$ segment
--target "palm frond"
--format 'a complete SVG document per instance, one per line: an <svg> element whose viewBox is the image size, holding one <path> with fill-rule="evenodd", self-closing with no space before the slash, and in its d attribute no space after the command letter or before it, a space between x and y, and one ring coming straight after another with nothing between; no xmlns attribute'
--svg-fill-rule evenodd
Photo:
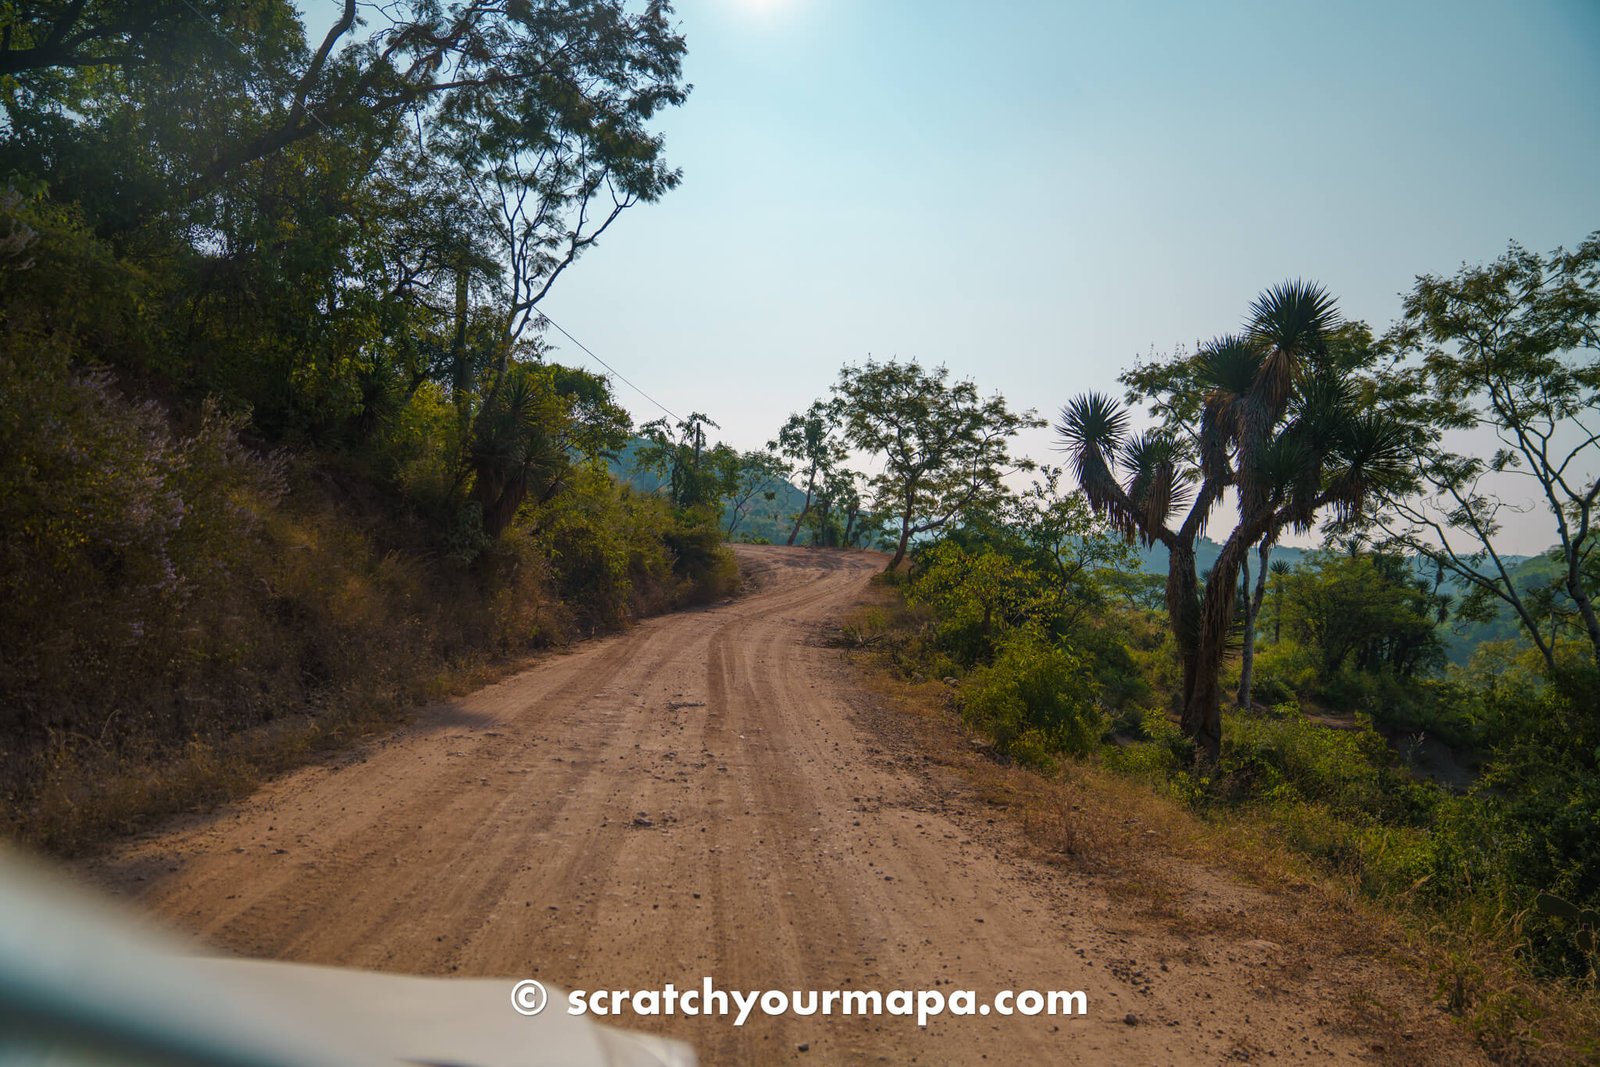
<svg viewBox="0 0 1600 1067"><path fill-rule="evenodd" d="M1302 382L1292 404L1290 429L1305 446L1317 452L1324 452L1337 447L1350 417L1357 409L1355 394L1349 379L1331 368L1321 367Z"/></svg>
<svg viewBox="0 0 1600 1067"><path fill-rule="evenodd" d="M1204 477L1221 482L1229 479L1229 451L1241 438L1246 429L1248 401L1262 364L1262 351L1246 337L1231 335L1215 339L1200 350L1195 359L1196 381L1208 390L1201 409L1199 440L1200 463Z"/></svg>
<svg viewBox="0 0 1600 1067"><path fill-rule="evenodd" d="M1137 513L1126 517L1125 534L1137 533L1147 546L1155 541L1154 532L1165 525L1175 509L1180 508L1190 498L1190 482L1180 470L1182 453L1178 443L1168 435L1158 432L1145 432L1132 437L1122 448L1121 459L1129 473L1124 492Z"/></svg>
<svg viewBox="0 0 1600 1067"><path fill-rule="evenodd" d="M1323 348L1327 334L1339 326L1341 319L1334 297L1319 283L1297 279L1271 286L1252 303L1246 329L1255 342L1272 349L1284 349L1300 355L1314 354Z"/></svg>
<svg viewBox="0 0 1600 1067"><path fill-rule="evenodd" d="M1367 499L1377 490L1402 484L1411 477L1412 443L1404 426L1380 412L1364 412L1350 415L1341 428L1336 452L1341 467L1331 478L1327 494L1335 510L1336 523L1345 524L1360 516Z"/></svg>
<svg viewBox="0 0 1600 1067"><path fill-rule="evenodd" d="M1075 476L1092 507L1103 515L1116 504L1116 482L1111 468L1127 425L1127 415L1118 402L1102 393L1092 392L1077 396L1063 408L1054 428L1064 443L1060 448L1067 453Z"/></svg>
<svg viewBox="0 0 1600 1067"><path fill-rule="evenodd" d="M1263 362L1263 349L1250 336L1234 334L1215 338L1200 349L1195 358L1196 377L1198 382L1213 392L1242 396L1248 393L1254 384Z"/></svg>
<svg viewBox="0 0 1600 1067"><path fill-rule="evenodd" d="M1117 447L1126 429L1128 418L1127 413L1114 398L1100 392L1088 392L1075 397L1064 406L1054 427L1057 433L1066 443L1065 451L1072 452L1091 445L1109 453Z"/></svg>
<svg viewBox="0 0 1600 1067"><path fill-rule="evenodd" d="M1255 389L1270 411L1281 413L1306 362L1326 350L1326 335L1340 324L1340 316L1333 296L1318 283L1296 279L1271 287L1253 302L1246 327L1248 334L1265 352Z"/></svg>
<svg viewBox="0 0 1600 1067"><path fill-rule="evenodd" d="M1296 434L1284 434L1273 438L1261 452L1255 465L1255 474L1269 495L1286 496L1291 494L1296 486L1307 483L1316 486L1318 467L1315 455Z"/></svg>

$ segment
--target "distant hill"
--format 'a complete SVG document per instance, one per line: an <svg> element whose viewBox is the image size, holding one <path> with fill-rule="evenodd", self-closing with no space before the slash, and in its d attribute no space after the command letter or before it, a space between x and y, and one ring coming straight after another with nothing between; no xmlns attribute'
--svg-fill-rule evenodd
<svg viewBox="0 0 1600 1067"><path fill-rule="evenodd" d="M1168 551L1164 545L1158 543L1142 550L1140 555L1141 569L1148 573L1166 575L1168 568ZM1196 565L1198 573L1203 574L1212 568L1221 552L1221 544L1202 536L1196 544ZM1274 546L1270 559L1275 561L1282 560L1293 566L1299 564L1312 550L1283 545ZM1257 559L1253 552L1250 559L1253 574Z"/></svg>
<svg viewBox="0 0 1600 1067"><path fill-rule="evenodd" d="M1485 642L1520 637L1520 624L1509 607L1502 607L1497 617L1489 622L1458 624L1449 620L1441 627L1446 653L1451 662L1464 664L1479 645ZM1544 556L1525 556L1512 554L1501 557L1511 570L1513 580L1523 591L1548 582L1557 574L1558 566ZM1158 544L1141 552L1140 567L1147 573L1166 575L1168 552L1164 546ZM1202 574L1211 569L1220 553L1221 544L1203 537L1196 545L1197 570ZM1280 545L1274 548L1270 559L1297 566L1316 550ZM1465 593L1464 582L1447 574L1440 586L1441 591L1457 599ZM1434 567L1420 556L1412 561L1417 576L1433 581ZM1257 558L1252 554L1251 561L1253 568ZM1487 572L1492 565L1486 563L1483 569Z"/></svg>
<svg viewBox="0 0 1600 1067"><path fill-rule="evenodd" d="M739 520L733 532L733 540L761 539L780 544L786 542L793 525L794 517L804 505L804 492L787 481L778 481L772 488L773 497L770 501L759 495L747 505L746 514ZM614 477L643 493L660 493L665 491L664 481L653 472L638 470L638 452L645 442L635 437L608 465ZM722 527L725 532L733 516L731 506L724 511ZM808 536L803 530L797 543L806 543Z"/></svg>
<svg viewBox="0 0 1600 1067"><path fill-rule="evenodd" d="M1522 631L1520 622L1509 606L1502 605L1495 618L1487 622L1462 624L1446 623L1444 628L1447 654L1452 662L1464 664L1477 646L1485 642L1516 638L1527 640ZM1561 575L1562 566L1544 554L1530 557L1516 556L1501 557L1509 563L1512 582L1522 592L1549 585ZM1451 591L1459 594L1459 588L1451 584Z"/></svg>
<svg viewBox="0 0 1600 1067"><path fill-rule="evenodd" d="M734 540L765 540L779 545L787 541L795 516L804 504L804 491L785 481L773 486L773 500L758 498L751 502L732 535ZM1519 623L1509 608L1504 608L1493 621L1459 625L1448 621L1443 627L1447 654L1452 662L1464 663L1481 642L1519 637ZM614 476L643 493L663 492L663 482L657 475L637 469L637 454L643 440L635 438L608 464ZM1520 589L1547 583L1556 573L1557 565L1543 556L1510 555L1502 557L1510 567ZM1166 575L1168 550L1159 543L1139 552L1140 569L1146 573ZM1203 537L1196 544L1197 569L1202 575L1212 568L1221 550L1221 544ZM1296 567L1317 550L1278 544L1270 558ZM1440 589L1458 598L1463 592L1462 583L1447 575ZM1413 564L1419 577L1433 578L1432 566L1418 557ZM732 517L730 508L723 514L724 531ZM807 543L810 534L803 530L797 543ZM1256 566L1256 557L1252 552L1251 565Z"/></svg>

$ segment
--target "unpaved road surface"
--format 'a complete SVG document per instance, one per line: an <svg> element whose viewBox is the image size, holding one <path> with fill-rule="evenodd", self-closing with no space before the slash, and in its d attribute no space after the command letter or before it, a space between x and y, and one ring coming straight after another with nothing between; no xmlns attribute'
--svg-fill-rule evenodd
<svg viewBox="0 0 1600 1067"><path fill-rule="evenodd" d="M648 620L622 635L594 641L421 716L417 723L338 762L280 777L247 801L134 840L89 863L86 874L221 948L246 955L432 975L536 977L569 989L687 987L710 975L722 989L974 988L984 1001L998 989L1085 990L1086 1018L940 1017L923 1030L906 1018L754 1017L740 1029L724 1018L618 1018L605 1021L689 1040L707 1063L1198 1063L1380 1060L1369 1039L1342 1024L1351 992L1334 972L1307 967L1285 981L1272 942L1224 932L1202 946L1174 944L1171 931L1129 920L1105 888L1029 860L985 811L885 726L843 656L821 640L824 623L860 599L881 556L754 547L740 552L756 591L720 606ZM1219 875L1211 898L1220 915L1247 907Z"/></svg>

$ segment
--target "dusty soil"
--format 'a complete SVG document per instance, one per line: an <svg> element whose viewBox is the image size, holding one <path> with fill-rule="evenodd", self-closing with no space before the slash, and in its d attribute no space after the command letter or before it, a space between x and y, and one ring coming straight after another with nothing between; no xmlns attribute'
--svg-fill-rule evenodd
<svg viewBox="0 0 1600 1067"><path fill-rule="evenodd" d="M710 975L722 989L974 988L983 1001L998 989L1085 990L1087 1017L940 1017L923 1030L906 1018L753 1017L742 1029L722 1018L619 1018L611 1022L688 1039L707 1063L1217 1063L1243 1060L1473 1062L1405 969L1282 937L1312 898L1279 898L1223 870L1172 859L1156 910L1119 869L1041 860L1037 834L983 798L983 756L946 721L909 721L862 685L856 668L824 639L828 623L863 596L880 556L750 547L740 554L755 591L713 608L653 619L622 635L595 641L423 715L417 723L338 762L283 776L240 804L148 834L86 864L86 874L214 944L240 954L413 973L540 978L570 989L687 987Z"/></svg>

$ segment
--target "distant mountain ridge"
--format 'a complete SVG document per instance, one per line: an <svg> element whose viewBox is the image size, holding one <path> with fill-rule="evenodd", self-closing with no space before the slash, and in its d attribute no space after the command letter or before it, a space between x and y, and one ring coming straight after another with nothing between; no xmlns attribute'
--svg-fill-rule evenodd
<svg viewBox="0 0 1600 1067"><path fill-rule="evenodd" d="M759 496L748 504L745 516L739 520L733 532L733 540L763 540L777 544L785 543L806 498L803 491L787 481L780 481L773 486L773 500ZM1486 623L1471 623L1456 627L1448 621L1444 626L1447 652L1452 662L1463 663L1481 642L1516 637L1518 624L1510 608L1504 608L1496 619ZM614 477L642 493L662 492L663 480L654 473L637 469L637 454L644 441L636 438L607 463ZM1548 579L1551 566L1542 556L1502 555L1520 588ZM1166 575L1168 550L1159 543L1139 551L1139 566L1144 573ZM1196 568L1202 575L1213 567L1223 546L1204 536L1196 542ZM1319 550L1287 545L1276 545L1269 558L1298 566ZM1453 596L1462 595L1461 583L1447 575L1440 588ZM1412 562L1417 575L1432 580L1432 567L1419 557ZM725 532L732 517L731 505L723 511L722 527ZM797 543L806 543L808 535L803 531ZM1250 558L1252 569L1257 565L1257 558L1253 552Z"/></svg>
<svg viewBox="0 0 1600 1067"><path fill-rule="evenodd" d="M779 480L771 488L773 499L767 500L762 493L747 503L745 513L736 524L732 534L734 540L760 539L779 544L785 543L793 526L794 517L804 505L805 493L786 480ZM615 479L643 493L663 492L664 480L651 471L638 469L638 454L645 441L634 437L617 455L608 459L608 466ZM722 529L726 533L733 518L732 506L725 507L722 519ZM807 537L803 531L798 543L803 543Z"/></svg>

